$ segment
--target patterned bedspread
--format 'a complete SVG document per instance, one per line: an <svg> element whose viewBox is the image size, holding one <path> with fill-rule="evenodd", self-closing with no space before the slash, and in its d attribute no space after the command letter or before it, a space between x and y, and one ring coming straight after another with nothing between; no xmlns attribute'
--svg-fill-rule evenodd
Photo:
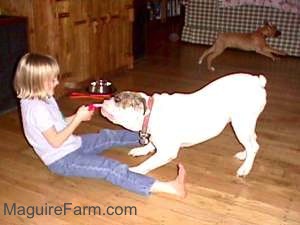
<svg viewBox="0 0 300 225"><path fill-rule="evenodd" d="M220 2L220 7L231 7L245 5L254 5L267 7L271 7L276 8L282 11L295 13L300 14L300 1L298 0L219 0Z"/></svg>
<svg viewBox="0 0 300 225"><path fill-rule="evenodd" d="M189 0L186 5L185 22L182 33L181 40L186 42L209 45L213 44L217 33L222 32L250 32L255 30L259 27L263 25L265 20L276 25L282 33L280 37L267 39L269 44L272 46L285 51L292 56L300 56L300 14L285 12L275 8L253 5L244 5L233 7L220 7L220 3L219 0Z"/></svg>

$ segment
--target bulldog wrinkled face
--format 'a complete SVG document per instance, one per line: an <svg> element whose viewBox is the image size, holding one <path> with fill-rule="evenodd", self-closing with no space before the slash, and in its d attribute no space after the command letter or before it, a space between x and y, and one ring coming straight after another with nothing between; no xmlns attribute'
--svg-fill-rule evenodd
<svg viewBox="0 0 300 225"><path fill-rule="evenodd" d="M125 91L127 92L122 92L116 95L112 98L104 101L101 110L101 114L112 122L133 131L137 131L141 130L143 122L146 106L146 101L140 93Z"/></svg>

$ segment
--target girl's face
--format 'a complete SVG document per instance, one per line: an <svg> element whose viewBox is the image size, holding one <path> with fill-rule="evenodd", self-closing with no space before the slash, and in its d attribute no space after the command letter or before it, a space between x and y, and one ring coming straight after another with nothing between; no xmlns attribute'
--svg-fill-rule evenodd
<svg viewBox="0 0 300 225"><path fill-rule="evenodd" d="M46 88L47 93L49 96L53 96L54 95L54 91L55 87L59 84L58 78L56 75L55 77L51 77L50 79L46 81L45 86L45 90Z"/></svg>

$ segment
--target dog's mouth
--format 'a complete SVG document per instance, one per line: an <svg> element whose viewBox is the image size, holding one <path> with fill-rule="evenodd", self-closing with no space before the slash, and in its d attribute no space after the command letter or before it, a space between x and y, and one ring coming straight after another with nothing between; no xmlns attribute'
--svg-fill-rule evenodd
<svg viewBox="0 0 300 225"><path fill-rule="evenodd" d="M105 117L109 119L110 121L114 121L114 116L107 111L106 111L104 107L102 107L101 110L101 114Z"/></svg>

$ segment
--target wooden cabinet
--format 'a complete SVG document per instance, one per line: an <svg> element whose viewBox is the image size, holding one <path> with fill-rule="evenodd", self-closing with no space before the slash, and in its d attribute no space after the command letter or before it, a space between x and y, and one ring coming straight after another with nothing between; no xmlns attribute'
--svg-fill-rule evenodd
<svg viewBox="0 0 300 225"><path fill-rule="evenodd" d="M120 0L116 1L106 0L53 0L49 1L41 0L33 0L29 1L25 0L0 0L1 8L12 15L27 16L29 24L29 44L30 51L48 54L55 56L61 66L62 78L69 78L72 80L80 81L102 77L107 78L116 71L123 68L132 68L133 64L132 47L132 29L133 15L132 0Z"/></svg>
<svg viewBox="0 0 300 225"><path fill-rule="evenodd" d="M132 33L133 11L131 1L127 1L123 0L117 1L104 0L100 1L85 0L79 1L57 1L56 8L57 27L59 31L58 42L61 50L58 53L58 58L63 61L65 66L64 71L71 72L77 77L82 79L93 78L97 78L107 76L117 70L124 67L129 68L133 67L132 46Z"/></svg>
<svg viewBox="0 0 300 225"><path fill-rule="evenodd" d="M13 80L16 67L17 63L21 56L25 54L28 50L27 31L27 19L22 17L6 17L0 16L0 113L6 112L12 108L16 107L17 103L17 99L13 87Z"/></svg>

